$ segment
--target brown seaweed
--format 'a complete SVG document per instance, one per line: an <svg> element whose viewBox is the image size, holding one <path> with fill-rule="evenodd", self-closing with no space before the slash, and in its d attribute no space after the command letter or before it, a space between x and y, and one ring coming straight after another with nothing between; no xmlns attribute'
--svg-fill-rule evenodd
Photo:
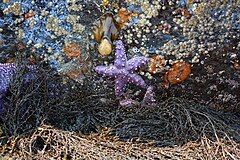
<svg viewBox="0 0 240 160"><path fill-rule="evenodd" d="M101 42L104 37L108 37L111 41L113 41L117 39L121 29L120 25L115 19L112 13L110 12L108 12L103 15L94 23L92 29L94 34L94 38L98 41L97 42L101 43Z"/></svg>

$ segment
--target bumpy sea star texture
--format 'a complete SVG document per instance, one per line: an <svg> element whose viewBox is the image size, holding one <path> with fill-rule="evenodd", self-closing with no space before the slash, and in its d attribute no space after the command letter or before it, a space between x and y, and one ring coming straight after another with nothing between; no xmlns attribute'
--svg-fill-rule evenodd
<svg viewBox="0 0 240 160"><path fill-rule="evenodd" d="M156 106L157 104L156 103L156 99L154 91L153 92L154 88L151 86L150 85L147 89L147 90L144 97L143 102L144 104L152 106Z"/></svg>
<svg viewBox="0 0 240 160"><path fill-rule="evenodd" d="M124 88L125 88L128 83L131 83L136 85L142 88L147 88L147 86L145 82L140 75L137 74L136 71L147 63L148 63L150 59L145 57L135 57L129 60L127 60L127 59L124 48L123 42L119 39L116 43L116 49L115 60L114 65L110 66L97 66L95 69L96 72L104 76L115 78L115 92L116 96L120 96L123 95Z"/></svg>

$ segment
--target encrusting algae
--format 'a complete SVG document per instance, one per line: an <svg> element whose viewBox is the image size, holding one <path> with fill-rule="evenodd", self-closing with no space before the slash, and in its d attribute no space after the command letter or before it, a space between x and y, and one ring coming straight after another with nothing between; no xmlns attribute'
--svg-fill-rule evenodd
<svg viewBox="0 0 240 160"><path fill-rule="evenodd" d="M164 87L169 88L167 87L171 84L176 84L182 82L190 75L191 71L191 67L189 63L181 61L174 63L171 69L167 72L166 73L164 77Z"/></svg>

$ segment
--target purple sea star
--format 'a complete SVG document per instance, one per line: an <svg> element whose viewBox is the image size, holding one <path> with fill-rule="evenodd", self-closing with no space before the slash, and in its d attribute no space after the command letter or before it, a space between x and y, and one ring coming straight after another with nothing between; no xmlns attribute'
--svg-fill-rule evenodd
<svg viewBox="0 0 240 160"><path fill-rule="evenodd" d="M125 54L123 42L119 39L116 43L116 49L115 60L114 65L110 66L98 66L94 69L98 74L102 74L104 76L115 78L115 92L116 96L120 96L123 95L124 88L125 88L128 83L131 83L136 85L142 88L147 88L147 86L145 82L140 75L139 75L135 72L141 67L145 65L151 59L144 57L135 57L129 60L127 60L126 54Z"/></svg>

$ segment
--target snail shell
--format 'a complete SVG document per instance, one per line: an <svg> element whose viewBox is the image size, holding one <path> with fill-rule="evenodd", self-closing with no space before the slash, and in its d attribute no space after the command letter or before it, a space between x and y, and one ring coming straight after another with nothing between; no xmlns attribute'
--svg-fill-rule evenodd
<svg viewBox="0 0 240 160"><path fill-rule="evenodd" d="M103 39L100 44L98 48L99 53L104 56L109 55L112 51L112 46L108 39Z"/></svg>

